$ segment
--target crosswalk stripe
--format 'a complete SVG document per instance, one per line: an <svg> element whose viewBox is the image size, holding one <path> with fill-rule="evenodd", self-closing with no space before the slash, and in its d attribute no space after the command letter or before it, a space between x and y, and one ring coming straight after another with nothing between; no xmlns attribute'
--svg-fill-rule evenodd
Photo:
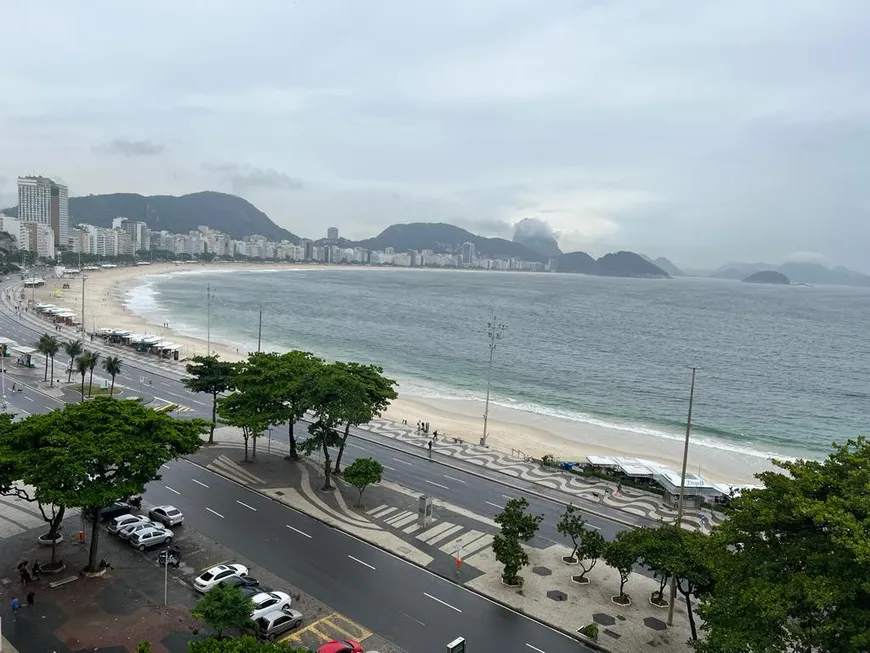
<svg viewBox="0 0 870 653"><path fill-rule="evenodd" d="M402 511L402 512L395 514L386 520L386 523L391 525L400 520L408 516L414 514L408 511Z"/></svg>
<svg viewBox="0 0 870 653"><path fill-rule="evenodd" d="M388 507L386 504L382 504L374 508L367 511L367 514L372 515L376 514L375 513L387 508Z"/></svg>
<svg viewBox="0 0 870 653"><path fill-rule="evenodd" d="M454 525L446 521L441 523L418 535L417 534L417 539L425 541L429 538L433 537L443 532Z"/></svg>
<svg viewBox="0 0 870 653"><path fill-rule="evenodd" d="M455 525L449 529L431 539L427 540L427 543L434 546L439 542L461 530L463 527L459 525Z"/></svg>

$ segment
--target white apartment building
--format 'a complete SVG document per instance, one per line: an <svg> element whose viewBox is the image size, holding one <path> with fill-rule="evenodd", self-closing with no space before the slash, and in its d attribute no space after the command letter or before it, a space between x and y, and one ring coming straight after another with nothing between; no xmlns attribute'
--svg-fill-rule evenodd
<svg viewBox="0 0 870 653"><path fill-rule="evenodd" d="M68 188L64 185L56 183L49 178L40 176L26 176L18 178L18 217L22 222L29 223L44 224L53 230L55 243L65 247L68 239L68 223L69 219L68 198Z"/></svg>
<svg viewBox="0 0 870 653"><path fill-rule="evenodd" d="M35 252L38 258L54 258L56 254L56 248L54 236L54 232L50 225L32 222L26 222L25 227L29 232L29 251Z"/></svg>
<svg viewBox="0 0 870 653"><path fill-rule="evenodd" d="M0 231L4 231L10 234L16 240L16 246L19 250L30 251L30 234L26 224L17 218L6 215L0 211Z"/></svg>

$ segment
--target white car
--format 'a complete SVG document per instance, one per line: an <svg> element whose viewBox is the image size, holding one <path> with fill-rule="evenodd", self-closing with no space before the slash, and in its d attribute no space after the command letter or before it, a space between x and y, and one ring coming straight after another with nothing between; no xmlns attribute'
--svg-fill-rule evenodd
<svg viewBox="0 0 870 653"><path fill-rule="evenodd" d="M108 532L112 534L117 534L124 528L137 523L149 521L147 517L143 515L126 514L113 518L108 527Z"/></svg>
<svg viewBox="0 0 870 653"><path fill-rule="evenodd" d="M209 569L203 573L194 580L194 589L202 593L206 593L224 579L234 576L246 576L248 573L248 568L240 564L231 564L227 565L218 565Z"/></svg>
<svg viewBox="0 0 870 653"><path fill-rule="evenodd" d="M271 592L262 592L251 597L254 609L251 614L251 619L255 620L264 615L275 610L279 610L283 611L290 608L292 601L291 597L287 593L276 591Z"/></svg>
<svg viewBox="0 0 870 653"><path fill-rule="evenodd" d="M134 522L125 526L118 531L118 534L121 539L129 539L142 530L148 528L159 527L163 528L161 524L150 521L146 519L140 521Z"/></svg>
<svg viewBox="0 0 870 653"><path fill-rule="evenodd" d="M161 505L150 510L148 515L151 520L161 523L168 527L174 526L183 522L184 516L178 509L171 505Z"/></svg>

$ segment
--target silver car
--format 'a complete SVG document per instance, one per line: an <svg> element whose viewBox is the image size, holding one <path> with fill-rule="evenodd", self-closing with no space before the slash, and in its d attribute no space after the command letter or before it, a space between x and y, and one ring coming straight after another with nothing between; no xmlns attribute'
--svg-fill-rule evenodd
<svg viewBox="0 0 870 653"><path fill-rule="evenodd" d="M178 509L171 505L163 505L150 509L148 515L151 520L161 523L168 527L183 523L184 516Z"/></svg>
<svg viewBox="0 0 870 653"><path fill-rule="evenodd" d="M127 514L116 517L112 519L108 527L108 532L112 534L118 534L123 528L142 522L148 522L148 518L142 515Z"/></svg>
<svg viewBox="0 0 870 653"><path fill-rule="evenodd" d="M158 545L171 543L173 536L173 532L162 526L152 526L147 528L139 530L129 539L130 545L143 551L147 548Z"/></svg>
<svg viewBox="0 0 870 653"><path fill-rule="evenodd" d="M118 531L118 534L121 539L129 539L138 532L146 528L161 526L160 524L145 519L145 520L135 522L125 526Z"/></svg>
<svg viewBox="0 0 870 653"><path fill-rule="evenodd" d="M301 626L303 619L302 613L296 610L287 608L283 610L274 610L263 615L256 619L254 623L257 636L263 638L273 641L280 635Z"/></svg>

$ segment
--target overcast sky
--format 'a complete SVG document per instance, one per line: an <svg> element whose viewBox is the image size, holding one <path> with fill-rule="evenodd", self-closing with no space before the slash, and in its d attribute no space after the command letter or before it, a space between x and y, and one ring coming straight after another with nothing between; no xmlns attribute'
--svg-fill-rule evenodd
<svg viewBox="0 0 870 653"><path fill-rule="evenodd" d="M526 216L545 220L558 232L563 250L583 249L597 255L620 248L669 257L681 266L710 268L727 261L817 257L870 272L870 1L734 0L725 3L690 0L439 0L354 0L160 1L141 3L0 0L3 29L0 55L0 201L15 203L15 177L36 172L64 180L73 195L115 192L181 194L208 189L239 193L298 235L321 237L330 224L350 238L367 237L396 222L447 221L481 234L511 237L513 224Z"/></svg>

